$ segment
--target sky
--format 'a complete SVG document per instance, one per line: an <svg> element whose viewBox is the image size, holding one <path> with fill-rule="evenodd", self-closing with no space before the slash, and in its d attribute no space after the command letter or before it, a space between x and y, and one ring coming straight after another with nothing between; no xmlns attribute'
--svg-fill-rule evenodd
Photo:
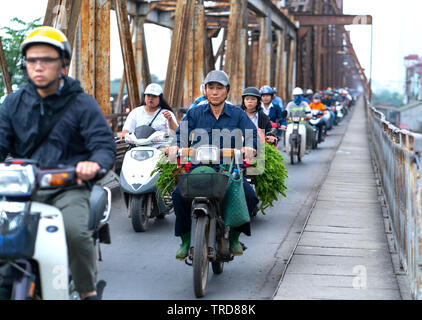
<svg viewBox="0 0 422 320"><path fill-rule="evenodd" d="M422 20L420 16L422 9L422 0L402 0L398 2L394 0L344 0L344 14L373 15L373 43L372 76L374 89L385 88L402 93L405 73L403 58L410 54L417 54L422 56L422 42L419 34L422 29ZM151 73L157 75L159 79L165 79L171 39L171 30L150 24L145 24L147 48ZM27 22L44 16L48 0L13 0L3 7L0 13L0 26L10 26L10 19L16 16ZM351 39L356 52L368 78L371 74L371 26L346 26L346 29L351 31ZM123 70L123 65L114 10L111 14L111 38L116 40L111 42L111 63L110 67L111 79L121 78Z"/></svg>
<svg viewBox="0 0 422 320"><path fill-rule="evenodd" d="M373 19L373 52L372 67L373 89L384 88L400 92L404 92L404 85L405 71L403 58L410 54L416 54L422 57L422 39L420 35L422 28L422 21L420 13L422 12L422 1L418 0L403 0L399 1L391 0L344 0L344 14L372 15ZM346 26L346 29L351 31L351 40L360 61L368 78L370 74L371 30L370 26L361 26Z"/></svg>

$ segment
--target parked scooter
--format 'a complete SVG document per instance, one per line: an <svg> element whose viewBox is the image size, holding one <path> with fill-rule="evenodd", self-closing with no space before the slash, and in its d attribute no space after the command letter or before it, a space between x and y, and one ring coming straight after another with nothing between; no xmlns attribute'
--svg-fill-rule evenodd
<svg viewBox="0 0 422 320"><path fill-rule="evenodd" d="M134 133L126 134L125 141L129 143L129 147L124 157L120 174L120 188L128 210L128 215L131 220L133 228L136 232L143 232L147 230L149 219L154 218L162 219L170 210L172 206L171 198L163 200L159 195L155 183L159 176L159 172L151 175L169 143L170 139L166 132L160 131L155 131L151 126L141 126L136 128Z"/></svg>
<svg viewBox="0 0 422 320"><path fill-rule="evenodd" d="M301 160L304 156L306 151L306 134L305 119L300 117L288 117L288 123L286 131L286 140L285 138L286 146L286 152L290 160L292 165L294 165L296 157L298 162L301 162Z"/></svg>
<svg viewBox="0 0 422 320"><path fill-rule="evenodd" d="M11 160L0 164L0 266L7 271L0 292L1 299L22 300L33 299L56 300L78 299L79 295L75 290L68 266L68 253L62 214L56 207L42 203L31 201L31 197L40 189L56 188L76 184L75 167L52 168L44 169L38 167L34 160ZM90 205L89 228L93 233L95 246L98 247L98 243L111 243L108 223L111 207L111 193L108 188L95 185L91 192ZM97 284L97 295L101 297L106 281L100 280ZM105 174L105 170L101 170L101 175Z"/></svg>

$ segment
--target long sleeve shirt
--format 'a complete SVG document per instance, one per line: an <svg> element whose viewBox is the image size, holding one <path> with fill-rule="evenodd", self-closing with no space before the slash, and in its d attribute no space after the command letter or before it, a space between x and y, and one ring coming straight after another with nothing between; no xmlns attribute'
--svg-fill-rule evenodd
<svg viewBox="0 0 422 320"><path fill-rule="evenodd" d="M244 146L257 149L257 128L242 109L226 102L220 115L216 118L211 109L209 103L203 104L190 109L183 118L176 132L176 139L178 147L189 147L193 145L201 145L208 144L216 146L219 148L231 148L240 149Z"/></svg>

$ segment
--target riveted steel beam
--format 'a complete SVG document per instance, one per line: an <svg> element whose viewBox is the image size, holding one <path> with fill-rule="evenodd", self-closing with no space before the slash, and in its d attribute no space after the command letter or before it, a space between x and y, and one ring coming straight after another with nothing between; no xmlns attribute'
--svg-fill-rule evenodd
<svg viewBox="0 0 422 320"><path fill-rule="evenodd" d="M110 9L110 4L102 5L99 0L82 0L80 23L81 23L80 42L80 53L79 62L83 67L80 72L80 80L85 92L95 97L102 110L105 115L110 114L110 59L109 55L110 49L110 21L109 17Z"/></svg>
<svg viewBox="0 0 422 320"><path fill-rule="evenodd" d="M327 15L321 14L317 15L305 14L295 14L294 16L295 20L299 22L301 26L315 26L338 25L368 25L372 24L372 16L368 15L363 16L355 15Z"/></svg>
<svg viewBox="0 0 422 320"><path fill-rule="evenodd" d="M124 65L125 75L129 101L129 105L131 109L135 107L140 105L140 96L139 89L136 72L136 68L133 47L132 43L132 39L126 6L126 1L122 0L114 0L115 9L117 18L118 28L121 46Z"/></svg>
<svg viewBox="0 0 422 320"><path fill-rule="evenodd" d="M49 0L47 6L46 13L44 17L43 25L50 26L54 27L61 30L67 37L72 47L73 47L74 42L81 8L82 4L82 0L71 0L73 1L65 0Z"/></svg>

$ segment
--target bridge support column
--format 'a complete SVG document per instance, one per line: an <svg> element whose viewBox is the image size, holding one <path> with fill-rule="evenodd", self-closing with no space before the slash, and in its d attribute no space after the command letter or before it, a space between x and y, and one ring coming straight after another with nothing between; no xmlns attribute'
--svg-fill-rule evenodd
<svg viewBox="0 0 422 320"><path fill-rule="evenodd" d="M292 97L292 92L294 88L296 85L296 68L297 58L296 53L297 55L296 48L297 46L295 38L290 38L289 41L289 52L288 65L287 84L287 88L286 86L287 91L286 96L289 101Z"/></svg>
<svg viewBox="0 0 422 320"><path fill-rule="evenodd" d="M224 68L230 79L231 84L230 101L239 105L241 104L241 95L245 84L246 60L247 42L247 2L240 0L231 0L230 13L227 36L225 61Z"/></svg>
<svg viewBox="0 0 422 320"><path fill-rule="evenodd" d="M204 43L207 39L206 36L204 23L205 17L205 13L203 4L196 4L194 7L194 13L191 25L188 32L189 33L187 47L185 72L184 76L185 82L183 105L186 107L192 103L196 97L204 95L200 90L201 84L205 78L204 73L205 60Z"/></svg>
<svg viewBox="0 0 422 320"><path fill-rule="evenodd" d="M134 20L135 30L135 44L134 48L135 52L136 70L137 78L139 86L140 91L143 92L147 85L151 84L151 79L147 49L145 37L144 24L145 20L145 16L136 16Z"/></svg>
<svg viewBox="0 0 422 320"><path fill-rule="evenodd" d="M187 0L178 0L176 10L174 21L174 26L172 35L169 60L165 83L164 94L167 98L168 103L177 110L183 104L184 84L184 76L186 63L186 59L188 47L185 44L184 40L186 36L186 30L188 30L192 24L193 15L195 2Z"/></svg>
<svg viewBox="0 0 422 320"><path fill-rule="evenodd" d="M286 64L284 63L285 51L285 34L282 30L278 30L276 31L277 43L277 49L276 64L275 71L276 69L275 78L275 86L277 89L278 94L285 102L285 92L283 92L282 88L284 88L283 80L285 77L287 71L286 68Z"/></svg>
<svg viewBox="0 0 422 320"><path fill-rule="evenodd" d="M116 12L118 27L121 46L124 65L126 84L128 93L129 103L131 109L135 107L141 105L139 89L136 72L135 60L133 48L132 39L128 17L126 2L122 0L114 0L114 3Z"/></svg>
<svg viewBox="0 0 422 320"><path fill-rule="evenodd" d="M271 18L271 15L269 12L267 17L261 18L261 27L259 45L258 68L257 72L257 76L258 86L260 87L264 85L270 85L271 77L271 65L272 43Z"/></svg>
<svg viewBox="0 0 422 320"><path fill-rule="evenodd" d="M110 58L109 54L110 50L110 2L100 5L100 1L96 0L83 0L81 8L80 30L80 63L83 67L83 70L80 70L80 80L85 92L95 97L104 114L106 115L111 113L110 102Z"/></svg>

